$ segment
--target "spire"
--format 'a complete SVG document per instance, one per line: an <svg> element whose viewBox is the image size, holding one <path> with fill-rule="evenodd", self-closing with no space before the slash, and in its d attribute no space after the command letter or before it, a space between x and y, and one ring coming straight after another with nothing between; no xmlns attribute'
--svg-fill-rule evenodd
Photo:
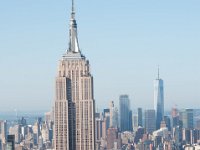
<svg viewBox="0 0 200 150"><path fill-rule="evenodd" d="M160 73L159 64L158 67L158 79L160 79Z"/></svg>
<svg viewBox="0 0 200 150"><path fill-rule="evenodd" d="M74 4L74 0L72 0L72 7L71 18L74 18L75 20L75 13Z"/></svg>
<svg viewBox="0 0 200 150"><path fill-rule="evenodd" d="M74 12L74 0L72 0L72 12Z"/></svg>
<svg viewBox="0 0 200 150"><path fill-rule="evenodd" d="M78 43L77 30L77 26L75 18L75 13L74 4L74 0L72 0L72 9L70 21L70 25L69 36L69 47L67 52L78 53L80 53L79 45Z"/></svg>

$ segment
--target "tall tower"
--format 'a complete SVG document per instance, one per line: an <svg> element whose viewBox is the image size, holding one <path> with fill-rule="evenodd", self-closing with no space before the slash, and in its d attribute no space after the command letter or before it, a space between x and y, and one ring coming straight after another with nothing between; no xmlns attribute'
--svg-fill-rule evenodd
<svg viewBox="0 0 200 150"><path fill-rule="evenodd" d="M143 121L142 118L143 120L142 115L142 108L138 108L138 126L141 126L142 128L143 124Z"/></svg>
<svg viewBox="0 0 200 150"><path fill-rule="evenodd" d="M164 118L163 119L164 115L164 92L163 81L164 80L160 79L159 74L159 67L158 70L158 77L154 82L154 107L156 114L156 129L159 129L160 128L160 124L161 122Z"/></svg>
<svg viewBox="0 0 200 150"><path fill-rule="evenodd" d="M56 79L56 90L54 118L55 125L54 126L54 146L55 150L95 150L95 124L94 119L95 115L95 103L93 95L93 78L90 72L90 66L89 62L86 58L81 52L79 46L77 34L77 26L75 18L74 1L72 0L72 9L70 22L69 39L69 47L59 62L58 73Z"/></svg>
<svg viewBox="0 0 200 150"><path fill-rule="evenodd" d="M131 125L132 119L131 117L132 113L130 110L130 103L128 95L120 95L119 99L120 115L120 128L122 132L125 131L131 131L132 129Z"/></svg>
<svg viewBox="0 0 200 150"><path fill-rule="evenodd" d="M114 115L114 101L110 101L109 110L110 108L110 127L113 127L113 123Z"/></svg>

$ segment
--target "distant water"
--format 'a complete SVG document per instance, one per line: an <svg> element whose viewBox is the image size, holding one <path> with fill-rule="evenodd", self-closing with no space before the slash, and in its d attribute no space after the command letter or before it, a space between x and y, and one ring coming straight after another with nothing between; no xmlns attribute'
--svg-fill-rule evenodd
<svg viewBox="0 0 200 150"><path fill-rule="evenodd" d="M0 112L0 120L7 120L8 126L12 126L16 124L17 124L18 120L19 120L23 117L25 118L28 125L32 125L36 122L37 118L42 117L40 118L44 119L44 115L46 111L37 111L33 112L35 111L27 112L17 112L17 114L14 110L13 112Z"/></svg>

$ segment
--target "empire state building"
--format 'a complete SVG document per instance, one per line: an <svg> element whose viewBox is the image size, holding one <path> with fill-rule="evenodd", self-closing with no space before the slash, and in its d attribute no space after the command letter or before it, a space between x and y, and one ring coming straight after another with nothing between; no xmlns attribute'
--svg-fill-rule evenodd
<svg viewBox="0 0 200 150"><path fill-rule="evenodd" d="M94 126L95 103L93 93L93 78L90 72L90 66L89 62L86 58L81 52L79 46L77 34L77 24L75 18L74 4L73 0L72 1L72 9L70 22L69 39L69 45L68 49L62 57L59 63L57 75L56 80L56 93L54 111L54 150L95 150L95 130Z"/></svg>

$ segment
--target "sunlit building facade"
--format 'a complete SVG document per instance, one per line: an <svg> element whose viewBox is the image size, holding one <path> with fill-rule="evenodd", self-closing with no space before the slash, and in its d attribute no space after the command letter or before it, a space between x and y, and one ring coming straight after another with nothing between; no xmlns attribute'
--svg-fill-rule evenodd
<svg viewBox="0 0 200 150"><path fill-rule="evenodd" d="M54 148L57 150L95 150L95 123L94 119L95 111L95 103L93 93L93 78L90 72L90 66L89 62L86 58L81 52L79 47L77 33L77 23L76 25L74 6L72 0L72 10L70 22L69 39L69 48L63 56L61 60L59 61L58 72L56 79L56 94L54 110L54 123L55 121L54 130Z"/></svg>

